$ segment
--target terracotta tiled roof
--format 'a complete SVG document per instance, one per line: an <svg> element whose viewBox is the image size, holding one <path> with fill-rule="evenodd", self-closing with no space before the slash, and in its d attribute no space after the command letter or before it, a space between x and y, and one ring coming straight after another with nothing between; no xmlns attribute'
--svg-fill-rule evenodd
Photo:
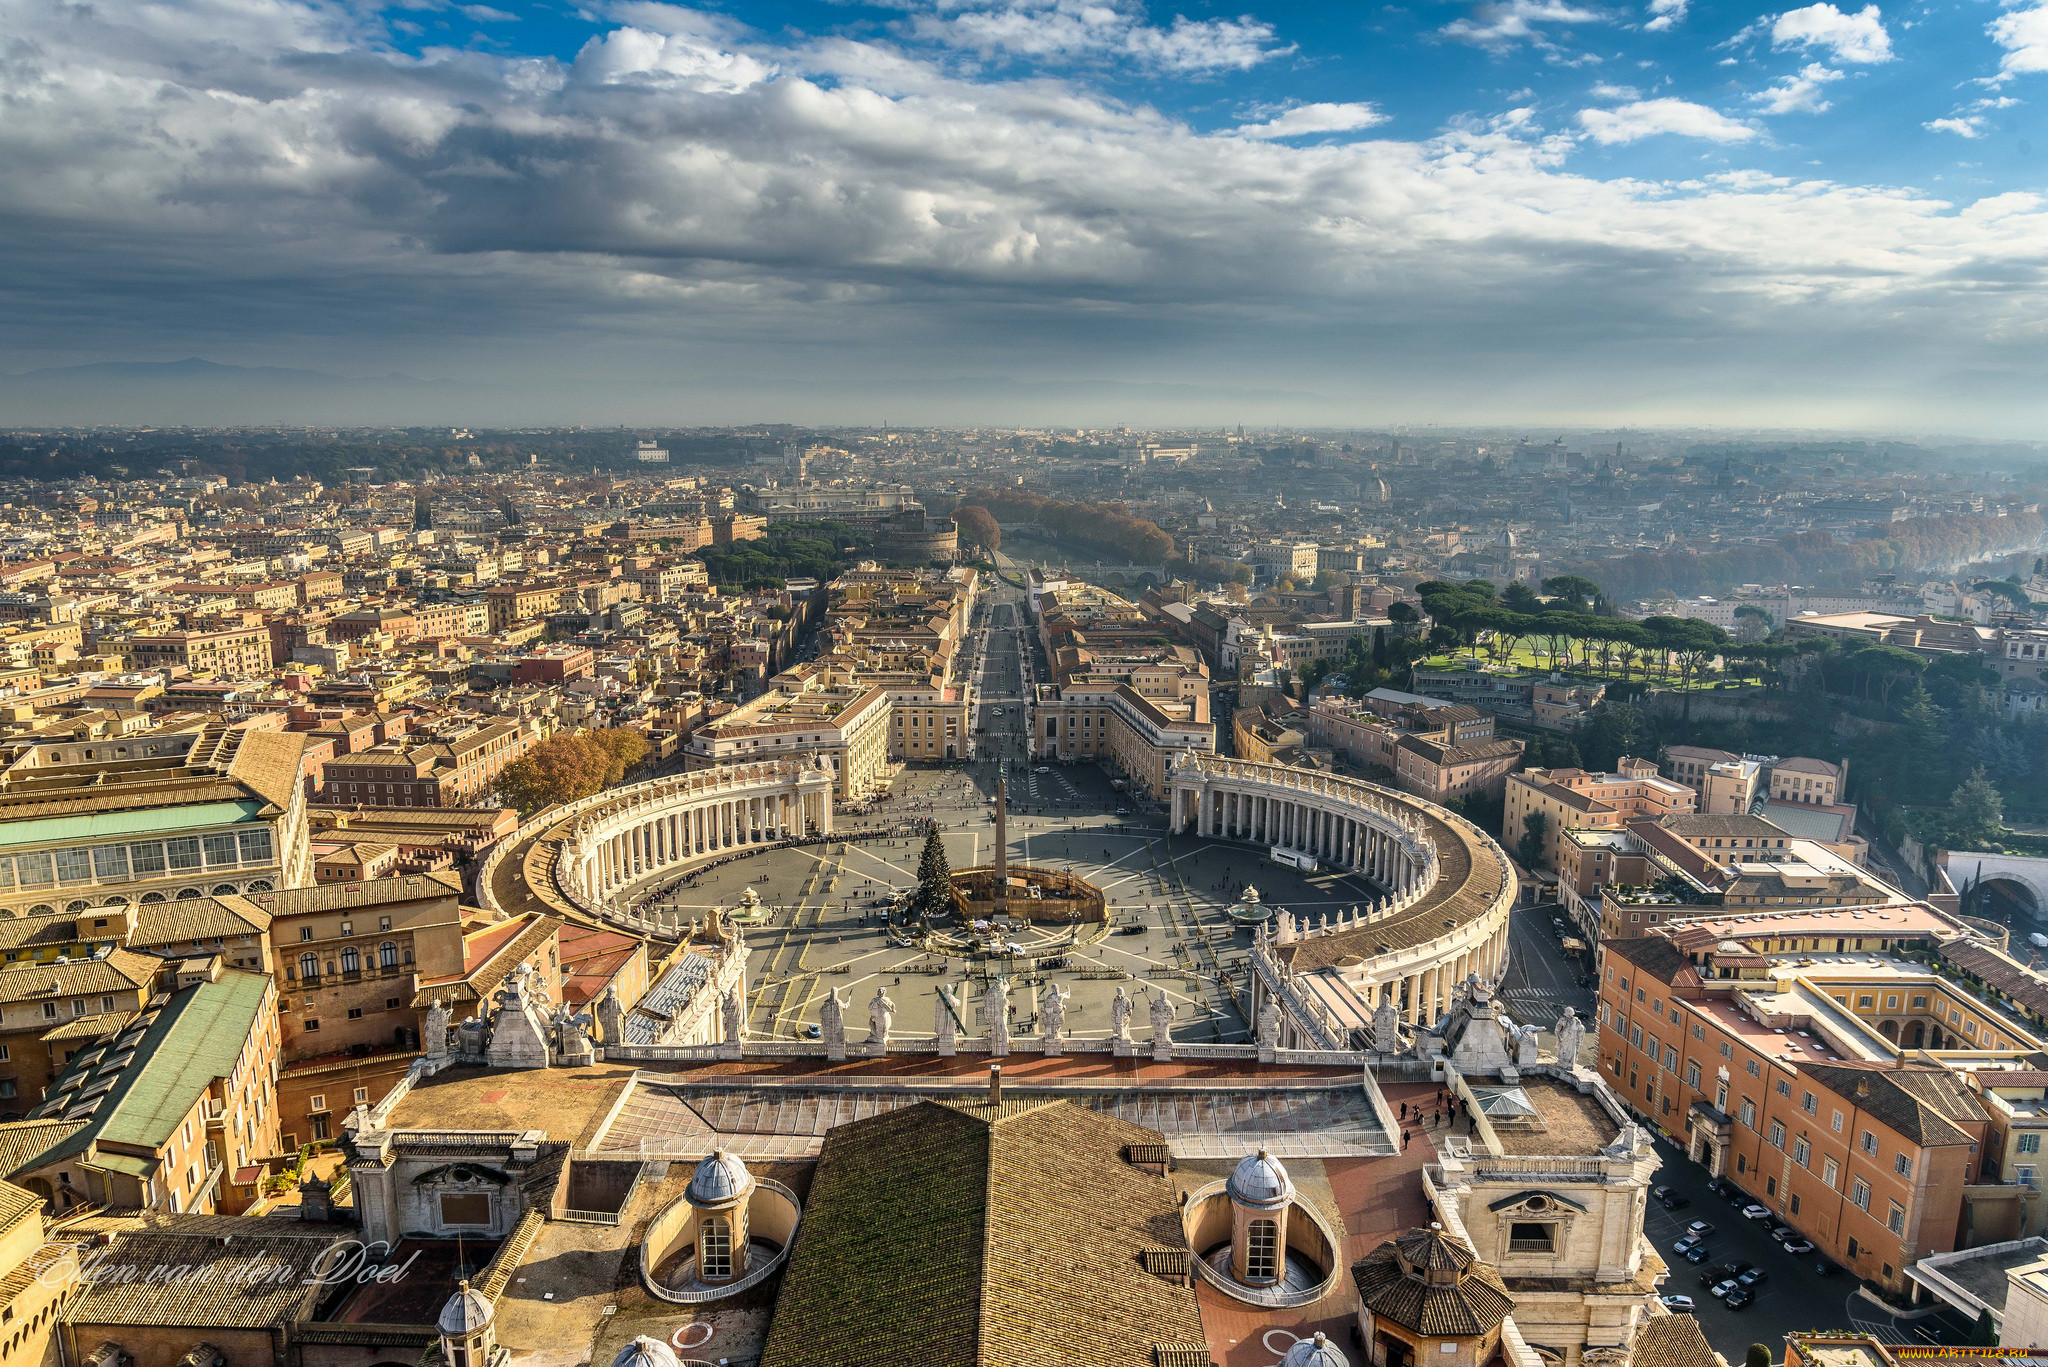
<svg viewBox="0 0 2048 1367"><path fill-rule="evenodd" d="M1193 1290L1147 1273L1142 1257L1180 1229L1173 1186L1123 1161L1125 1145L1161 1142L1158 1133L1065 1103L1003 1105L994 1119L972 1113L985 1107L921 1104L835 1128L826 1140L761 1361L762 1367L840 1363L1012 1367L1153 1367L1156 1346L1200 1344L1204 1339Z"/></svg>
<svg viewBox="0 0 2048 1367"><path fill-rule="evenodd" d="M206 1328L267 1328L306 1319L328 1289L316 1272L325 1251L338 1237L329 1229L298 1235L280 1232L278 1220L245 1220L231 1237L222 1241L216 1220L202 1231L138 1230L123 1234L99 1254L106 1269L136 1268L132 1281L114 1274L80 1280L62 1312L67 1322L79 1326L156 1326ZM193 1276L152 1281L148 1275L152 1268L193 1268Z"/></svg>
<svg viewBox="0 0 2048 1367"><path fill-rule="evenodd" d="M1515 1306L1494 1268L1478 1262L1470 1247L1439 1230L1414 1230L1382 1245L1351 1266L1352 1277L1362 1304L1375 1315L1416 1333L1432 1337L1476 1337L1497 1328Z"/></svg>
<svg viewBox="0 0 2048 1367"><path fill-rule="evenodd" d="M1969 1135L1959 1128L1945 1112L1955 1109L1958 1100L1924 1075L1941 1070L1892 1068L1839 1064L1801 1064L1801 1072L1832 1093L1861 1109L1913 1144L1926 1146L1970 1143ZM1980 1120L1988 1118L1972 1098L1968 1104L1976 1112L1958 1111L1955 1119Z"/></svg>
<svg viewBox="0 0 2048 1367"><path fill-rule="evenodd" d="M1705 1337L1696 1318L1688 1314L1647 1316L1639 1325L1631 1350L1630 1367L1720 1367L1720 1361Z"/></svg>

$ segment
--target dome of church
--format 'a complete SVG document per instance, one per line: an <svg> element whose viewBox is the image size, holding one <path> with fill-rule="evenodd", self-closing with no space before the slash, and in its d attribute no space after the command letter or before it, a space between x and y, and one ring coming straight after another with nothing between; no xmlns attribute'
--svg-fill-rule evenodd
<svg viewBox="0 0 2048 1367"><path fill-rule="evenodd" d="M1299 1340L1288 1350L1279 1367L1350 1367L1348 1360L1341 1350L1319 1331L1311 1338Z"/></svg>
<svg viewBox="0 0 2048 1367"><path fill-rule="evenodd" d="M1293 1199L1294 1188L1284 1166L1262 1148L1240 1162L1225 1185L1232 1200L1255 1206L1278 1206Z"/></svg>
<svg viewBox="0 0 2048 1367"><path fill-rule="evenodd" d="M679 1357L669 1345L657 1339L643 1335L636 1338L622 1349L613 1359L612 1367L679 1367Z"/></svg>
<svg viewBox="0 0 2048 1367"><path fill-rule="evenodd" d="M493 1310L489 1300L471 1287L466 1279L460 1282L458 1291L448 1300L438 1318L437 1327L441 1334L452 1337L470 1334L489 1325L493 1317Z"/></svg>
<svg viewBox="0 0 2048 1367"><path fill-rule="evenodd" d="M686 1190L686 1199L694 1205L719 1205L738 1199L752 1187L754 1180L739 1157L719 1148L698 1163Z"/></svg>

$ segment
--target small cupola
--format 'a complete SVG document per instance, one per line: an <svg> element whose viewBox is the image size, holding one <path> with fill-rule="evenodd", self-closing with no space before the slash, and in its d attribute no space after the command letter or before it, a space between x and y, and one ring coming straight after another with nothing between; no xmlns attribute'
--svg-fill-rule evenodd
<svg viewBox="0 0 2048 1367"><path fill-rule="evenodd" d="M1349 1361L1340 1349L1322 1332L1317 1332L1310 1338L1299 1339L1291 1346L1281 1361L1280 1367L1350 1367Z"/></svg>
<svg viewBox="0 0 2048 1367"><path fill-rule="evenodd" d="M494 1346L494 1312L490 1300L472 1287L468 1279L459 1282L458 1291L446 1302L437 1321L443 1360L451 1367L490 1367Z"/></svg>
<svg viewBox="0 0 2048 1367"><path fill-rule="evenodd" d="M692 1218L696 1281L713 1286L734 1281L747 1274L751 1262L748 1203L757 1183L738 1156L719 1148L699 1162L685 1191Z"/></svg>
<svg viewBox="0 0 2048 1367"><path fill-rule="evenodd" d="M1225 1185L1232 1208L1232 1275L1243 1284L1254 1287L1278 1285L1286 1275L1287 1223L1296 1191L1284 1166L1263 1148L1241 1160Z"/></svg>

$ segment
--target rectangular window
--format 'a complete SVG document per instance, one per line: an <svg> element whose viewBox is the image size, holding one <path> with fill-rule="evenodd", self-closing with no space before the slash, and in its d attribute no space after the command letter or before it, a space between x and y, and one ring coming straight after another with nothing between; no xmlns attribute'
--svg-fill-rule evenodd
<svg viewBox="0 0 2048 1367"><path fill-rule="evenodd" d="M1510 1225L1509 1251L1516 1253L1532 1253L1549 1254L1555 1251L1553 1237L1555 1226L1545 1222L1515 1222Z"/></svg>
<svg viewBox="0 0 2048 1367"><path fill-rule="evenodd" d="M1674 1046L1666 1045L1663 1050L1663 1066L1666 1071L1675 1073L1677 1069L1678 1053Z"/></svg>
<svg viewBox="0 0 2048 1367"><path fill-rule="evenodd" d="M161 841L132 843L129 847L129 855L132 869L137 878L162 873L165 869L164 847Z"/></svg>
<svg viewBox="0 0 2048 1367"><path fill-rule="evenodd" d="M1778 1095L1782 1098L1790 1098L1790 1089L1789 1080L1780 1077L1775 1083L1775 1087Z"/></svg>
<svg viewBox="0 0 2048 1367"><path fill-rule="evenodd" d="M1870 1203L1871 1189L1867 1183L1859 1177L1852 1181L1850 1196L1851 1200L1858 1208L1868 1212Z"/></svg>
<svg viewBox="0 0 2048 1367"><path fill-rule="evenodd" d="M273 843L271 831L266 827L259 827L238 833L239 850L242 863L267 863L273 860Z"/></svg>
<svg viewBox="0 0 2048 1367"><path fill-rule="evenodd" d="M1832 1115L1832 1129L1834 1133L1840 1134L1843 1130L1844 1116L1840 1110L1835 1110Z"/></svg>
<svg viewBox="0 0 2048 1367"><path fill-rule="evenodd" d="M1783 1122L1773 1120L1770 1125L1768 1142L1774 1147L1783 1150L1786 1132Z"/></svg>
<svg viewBox="0 0 2048 1367"><path fill-rule="evenodd" d="M487 1194L454 1193L444 1192L440 1198L440 1211L442 1223L448 1225L487 1226L491 1223L490 1198Z"/></svg>
<svg viewBox="0 0 2048 1367"><path fill-rule="evenodd" d="M1839 1170L1838 1165L1832 1157L1826 1157L1824 1161L1823 1180L1831 1189L1835 1188Z"/></svg>
<svg viewBox="0 0 2048 1367"><path fill-rule="evenodd" d="M54 851L57 878L60 883L88 882L92 876L90 850L83 848L67 848Z"/></svg>
<svg viewBox="0 0 2048 1367"><path fill-rule="evenodd" d="M1756 1111L1754 1102L1746 1098L1741 1101L1740 1114L1741 1122L1747 1127L1755 1129Z"/></svg>
<svg viewBox="0 0 2048 1367"><path fill-rule="evenodd" d="M191 871L199 869L201 865L199 840L195 837L178 837L164 841L168 870L173 871Z"/></svg>
<svg viewBox="0 0 2048 1367"><path fill-rule="evenodd" d="M1878 1142L1874 1133L1867 1130L1860 1135L1860 1146L1863 1152L1870 1155L1876 1155L1878 1151Z"/></svg>
<svg viewBox="0 0 2048 1367"><path fill-rule="evenodd" d="M1801 1107L1804 1112L1810 1115L1817 1115L1817 1096L1813 1093L1808 1091L1803 1093Z"/></svg>
<svg viewBox="0 0 2048 1367"><path fill-rule="evenodd" d="M207 867L231 866L239 862L236 839L233 833L220 834L210 834L203 837L205 863Z"/></svg>
<svg viewBox="0 0 2048 1367"><path fill-rule="evenodd" d="M1746 1062L1746 1068L1748 1075L1754 1078L1760 1076L1760 1066L1758 1060L1752 1058Z"/></svg>
<svg viewBox="0 0 2048 1367"><path fill-rule="evenodd" d="M1701 1065L1696 1059L1687 1063L1685 1077L1688 1086L1696 1089L1700 1086L1701 1072Z"/></svg>
<svg viewBox="0 0 2048 1367"><path fill-rule="evenodd" d="M1906 1213L1904 1208L1895 1202L1890 1203L1887 1226L1895 1234L1903 1234Z"/></svg>
<svg viewBox="0 0 2048 1367"><path fill-rule="evenodd" d="M1702 1024L1696 1022L1691 1026L1693 1038L1698 1042L1704 1042L1704 1037L1703 1028Z"/></svg>
<svg viewBox="0 0 2048 1367"><path fill-rule="evenodd" d="M1904 1152L1900 1152L1895 1158L1895 1170L1899 1175L1911 1178L1914 1164L1913 1158Z"/></svg>
<svg viewBox="0 0 2048 1367"><path fill-rule="evenodd" d="M1732 1060L1733 1055L1732 1046L1729 1042L1724 1041L1719 1044L1719 1050L1720 1056L1724 1059Z"/></svg>
<svg viewBox="0 0 2048 1367"><path fill-rule="evenodd" d="M104 881L124 880L130 877L127 846L123 845L96 846L92 851L95 876Z"/></svg>
<svg viewBox="0 0 2048 1367"><path fill-rule="evenodd" d="M2040 1152L2040 1136L2038 1132L2028 1132L2018 1135L2016 1143L2016 1151L2020 1153L2031 1154Z"/></svg>
<svg viewBox="0 0 2048 1367"><path fill-rule="evenodd" d="M1810 1148L1807 1140L1801 1138L1794 1141L1793 1154L1793 1161L1802 1167L1810 1167Z"/></svg>
<svg viewBox="0 0 2048 1367"><path fill-rule="evenodd" d="M369 1100L369 1089L360 1087L353 1089L353 1102L357 1104L367 1103Z"/></svg>

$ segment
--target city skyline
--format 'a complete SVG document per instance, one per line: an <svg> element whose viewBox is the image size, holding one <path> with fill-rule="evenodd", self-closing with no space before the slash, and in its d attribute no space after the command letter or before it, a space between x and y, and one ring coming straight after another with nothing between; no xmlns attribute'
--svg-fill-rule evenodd
<svg viewBox="0 0 2048 1367"><path fill-rule="evenodd" d="M2048 71L2048 12L2041 5L1757 6L1505 0L1335 16L1317 6L837 5L375 6L264 3L4 7L18 43L0 78L14 105L0 143L9 207L0 411L9 421L923 422L1728 424L2032 436L2048 386L2038 321L2043 208L2033 96Z"/></svg>

